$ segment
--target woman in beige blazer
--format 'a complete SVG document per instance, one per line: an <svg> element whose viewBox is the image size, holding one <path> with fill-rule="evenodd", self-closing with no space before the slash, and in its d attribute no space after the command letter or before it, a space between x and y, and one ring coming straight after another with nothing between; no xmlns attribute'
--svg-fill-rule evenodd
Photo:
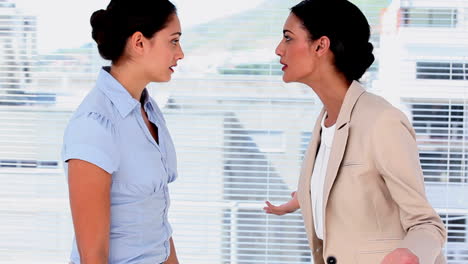
<svg viewBox="0 0 468 264"><path fill-rule="evenodd" d="M358 81L374 60L373 47L369 40L370 34L369 25L364 15L355 5L346 0L306 0L293 7L284 25L284 37L275 51L281 58L284 74L282 79L286 82L299 82L310 86L322 101L324 107L316 122L311 141L304 159L297 191L289 202L277 207L268 202L264 211L279 215L301 209L308 238L315 264L328 263L351 264L435 264L446 263L442 251L446 238L446 230L440 218L428 202L425 194L423 177L413 128L404 114L382 98L365 91Z"/></svg>

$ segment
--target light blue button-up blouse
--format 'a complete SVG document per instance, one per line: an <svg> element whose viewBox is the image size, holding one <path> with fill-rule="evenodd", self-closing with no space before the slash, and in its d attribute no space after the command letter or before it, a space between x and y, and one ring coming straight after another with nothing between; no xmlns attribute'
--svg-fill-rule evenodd
<svg viewBox="0 0 468 264"><path fill-rule="evenodd" d="M168 184L176 179L177 175L175 149L163 116L155 101L149 96L146 88L142 96L148 119L158 127L159 144L154 140L141 115L141 104L131 96L125 88L108 72L111 68L105 67L100 71L95 88L88 94L72 117L65 131L62 153L66 173L68 159L79 159L95 164L112 175L111 198L110 241L109 264L152 264L164 262L169 255L170 249L169 239L173 233L167 217L170 200L168 190ZM77 264L81 262L74 238L71 256L71 261Z"/></svg>

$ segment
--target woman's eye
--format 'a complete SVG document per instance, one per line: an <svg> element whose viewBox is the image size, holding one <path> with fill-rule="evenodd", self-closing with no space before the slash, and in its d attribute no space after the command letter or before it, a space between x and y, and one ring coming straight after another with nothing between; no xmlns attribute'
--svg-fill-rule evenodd
<svg viewBox="0 0 468 264"><path fill-rule="evenodd" d="M176 40L172 40L172 44L176 45L179 41L179 39L174 39Z"/></svg>
<svg viewBox="0 0 468 264"><path fill-rule="evenodd" d="M290 41L291 39L289 36L285 35L284 34L284 38L286 41Z"/></svg>

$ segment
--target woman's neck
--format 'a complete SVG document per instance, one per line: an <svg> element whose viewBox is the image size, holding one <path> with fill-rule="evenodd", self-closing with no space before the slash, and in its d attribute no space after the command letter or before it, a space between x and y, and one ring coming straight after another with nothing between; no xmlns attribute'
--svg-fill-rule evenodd
<svg viewBox="0 0 468 264"><path fill-rule="evenodd" d="M338 118L339 113L341 109L343 102L349 87L351 83L343 76L339 76L333 75L328 78L323 76L320 80L306 84L311 87L318 96L322 102L327 113L327 116L325 120L325 126L329 127L335 124Z"/></svg>
<svg viewBox="0 0 468 264"><path fill-rule="evenodd" d="M128 64L114 64L111 66L110 73L130 94L136 100L140 101L142 93L145 88L149 82L144 77L141 73L141 71L127 63Z"/></svg>

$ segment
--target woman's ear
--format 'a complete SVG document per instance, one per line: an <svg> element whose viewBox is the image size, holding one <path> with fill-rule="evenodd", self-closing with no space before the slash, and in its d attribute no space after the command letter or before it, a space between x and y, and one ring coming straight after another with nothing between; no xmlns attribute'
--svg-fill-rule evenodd
<svg viewBox="0 0 468 264"><path fill-rule="evenodd" d="M316 44L315 53L316 51L318 55L322 55L326 53L326 51L328 51L330 47L330 40L328 37L324 36L323 36L313 42L317 43Z"/></svg>
<svg viewBox="0 0 468 264"><path fill-rule="evenodd" d="M144 43L145 38L143 34L141 32L137 31L128 39L127 45L131 54L134 55L141 55L144 53L145 43Z"/></svg>

